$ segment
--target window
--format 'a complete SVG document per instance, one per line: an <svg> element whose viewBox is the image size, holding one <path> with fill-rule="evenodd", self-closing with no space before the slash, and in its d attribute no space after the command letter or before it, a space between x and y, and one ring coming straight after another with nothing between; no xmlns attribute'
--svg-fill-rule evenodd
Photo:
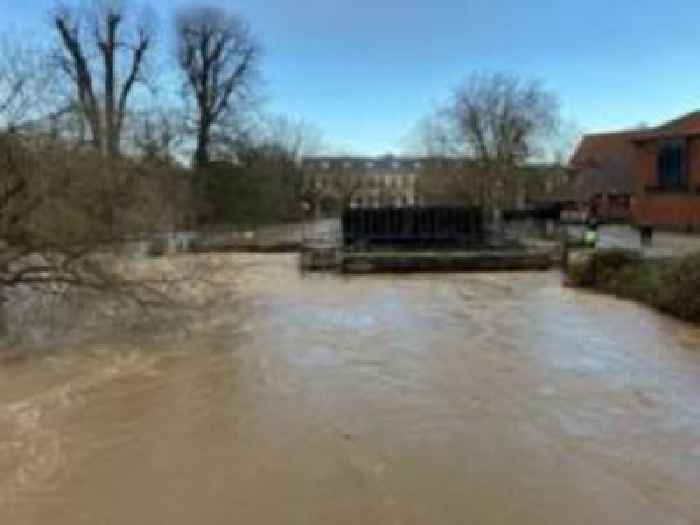
<svg viewBox="0 0 700 525"><path fill-rule="evenodd" d="M674 190L685 189L687 184L687 150L685 140L680 139L678 140L670 140L662 142L659 147L657 163L658 184L659 189L670 190Z"/></svg>
<svg viewBox="0 0 700 525"><path fill-rule="evenodd" d="M330 169L330 163L329 161L325 161L322 163L322 167L325 171L326 170Z"/></svg>

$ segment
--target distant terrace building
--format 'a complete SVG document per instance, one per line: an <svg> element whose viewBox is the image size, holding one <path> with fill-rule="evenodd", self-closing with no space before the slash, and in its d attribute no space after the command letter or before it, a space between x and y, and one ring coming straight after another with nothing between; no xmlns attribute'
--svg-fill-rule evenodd
<svg viewBox="0 0 700 525"><path fill-rule="evenodd" d="M335 213L344 208L411 207L425 205L466 205L469 199L454 187L456 173L468 178L479 169L473 161L462 158L387 156L381 157L335 156L321 156L305 157L302 161L303 185L303 197L318 215ZM566 171L554 164L531 164L514 169L511 185L505 184L497 177L491 178L494 185L490 194L495 197L501 196L501 205L510 208L523 208L547 201L549 195L563 184L568 178Z"/></svg>
<svg viewBox="0 0 700 525"><path fill-rule="evenodd" d="M330 213L346 207L410 207L422 204L417 189L417 182L425 160L415 157L400 157L388 156L376 158L369 157L341 156L305 157L302 161L303 183L303 193L305 200L322 213Z"/></svg>

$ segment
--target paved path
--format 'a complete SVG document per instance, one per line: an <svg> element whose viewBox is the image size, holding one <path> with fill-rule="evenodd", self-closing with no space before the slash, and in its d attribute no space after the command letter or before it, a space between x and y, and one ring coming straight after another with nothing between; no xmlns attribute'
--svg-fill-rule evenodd
<svg viewBox="0 0 700 525"><path fill-rule="evenodd" d="M652 246L643 248L644 256L651 258L660 258L677 257L700 252L700 235L684 234L658 231L654 233ZM600 228L599 235L600 235L599 248L623 248L637 250L642 249L638 230L628 226L605 226ZM582 235L583 227L573 227L569 229L573 236Z"/></svg>

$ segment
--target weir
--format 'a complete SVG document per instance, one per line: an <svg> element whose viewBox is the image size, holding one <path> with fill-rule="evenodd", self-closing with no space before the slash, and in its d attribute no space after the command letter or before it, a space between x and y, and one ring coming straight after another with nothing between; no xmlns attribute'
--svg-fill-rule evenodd
<svg viewBox="0 0 700 525"><path fill-rule="evenodd" d="M508 240L502 235L502 228L485 220L483 209L478 208L456 207L411 207L407 208L352 208L344 211L340 220L340 230L335 238L309 239L303 245L300 258L302 271L336 271L344 273L411 272L440 272L542 270L550 268L554 262L547 251L530 249L512 239Z"/></svg>

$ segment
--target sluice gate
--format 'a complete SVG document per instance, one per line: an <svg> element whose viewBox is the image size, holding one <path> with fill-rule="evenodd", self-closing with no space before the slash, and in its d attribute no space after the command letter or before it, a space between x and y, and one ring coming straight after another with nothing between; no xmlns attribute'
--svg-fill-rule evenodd
<svg viewBox="0 0 700 525"><path fill-rule="evenodd" d="M492 231L485 222L483 210L479 208L459 207L412 207L408 208L352 208L344 210L340 219L340 231L335 243L308 243L301 251L301 266L304 271L336 271L347 273L451 272L510 270L539 270L551 267L552 259L549 253L532 251L517 245L506 245L494 242Z"/></svg>
<svg viewBox="0 0 700 525"><path fill-rule="evenodd" d="M462 249L483 247L486 240L482 210L477 208L441 207L414 207L408 208L346 209L342 216L342 239L344 248L349 250L386 248L401 249Z"/></svg>

